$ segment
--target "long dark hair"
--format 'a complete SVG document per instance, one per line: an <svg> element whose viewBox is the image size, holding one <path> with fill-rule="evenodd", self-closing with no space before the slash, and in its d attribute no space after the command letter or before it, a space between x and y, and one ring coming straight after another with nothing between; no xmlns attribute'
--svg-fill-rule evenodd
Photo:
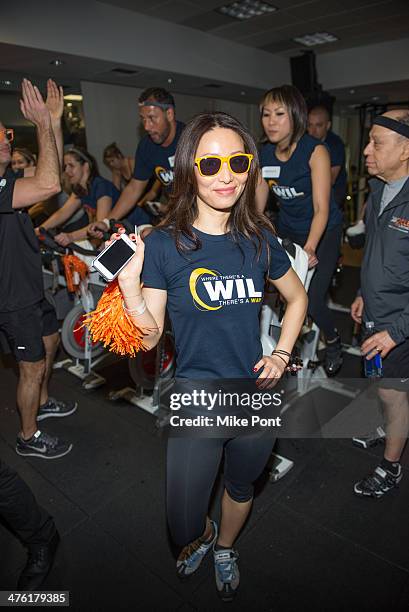
<svg viewBox="0 0 409 612"><path fill-rule="evenodd" d="M199 143L204 134L216 128L230 129L239 135L244 144L244 151L254 156L248 175L248 179L243 192L232 208L226 229L230 231L233 240L238 243L241 235L253 241L257 250L257 258L261 256L262 246L266 240L262 230L275 233L274 228L265 216L258 212L255 205L255 193L259 177L258 153L253 138L237 119L225 113L216 111L203 113L195 116L187 124L178 143L175 155L173 188L170 196L168 213L159 227L168 227L174 234L177 248L180 252L199 249L201 244L199 239L192 229L192 225L198 216L198 209L196 200L198 192L194 168L194 162Z"/></svg>
<svg viewBox="0 0 409 612"><path fill-rule="evenodd" d="M90 171L85 190L82 185L78 184L72 186L72 192L79 197L82 197L89 194L93 180L99 176L99 172L97 163L94 157L84 149L79 147L72 147L64 152L64 155L70 155L74 157L81 165L88 163Z"/></svg>
<svg viewBox="0 0 409 612"><path fill-rule="evenodd" d="M276 102L286 107L291 119L292 131L289 143L288 148L293 144L298 142L305 132L307 127L308 111L306 102L300 91L294 85L283 85L269 90L264 94L260 104L260 111L262 116L264 106L272 102Z"/></svg>

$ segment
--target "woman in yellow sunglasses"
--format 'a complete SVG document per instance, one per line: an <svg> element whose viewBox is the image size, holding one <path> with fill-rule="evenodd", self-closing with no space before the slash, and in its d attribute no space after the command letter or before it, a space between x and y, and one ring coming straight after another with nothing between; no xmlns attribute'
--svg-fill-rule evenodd
<svg viewBox="0 0 409 612"><path fill-rule="evenodd" d="M269 222L255 207L255 191L259 172L256 147L251 136L238 121L226 114L217 112L198 115L187 124L176 149L174 184L168 216L143 242L135 235L136 254L118 276L125 311L137 327L144 329L144 341L149 349L156 345L162 333L166 307L172 322L177 352L176 379L188 385L195 412L208 427L195 434L188 421L181 437L169 436L167 462L167 516L172 539L183 548L176 562L178 577L187 579L198 569L206 553L213 548L217 592L224 601L232 601L239 585L238 555L233 545L245 522L252 504L254 482L261 474L272 451L275 439L274 431L261 435L256 429L243 437L227 426L212 437L212 415L205 390L222 388L222 379L242 380L252 380L263 389L274 386L285 371L306 312L306 294ZM287 301L287 309L278 345L272 355L262 355L259 328L259 317L265 283L268 278ZM220 527L208 515L210 495L224 455L224 483ZM176 408L181 394L171 393L171 407ZM175 410L170 424L182 421Z"/></svg>

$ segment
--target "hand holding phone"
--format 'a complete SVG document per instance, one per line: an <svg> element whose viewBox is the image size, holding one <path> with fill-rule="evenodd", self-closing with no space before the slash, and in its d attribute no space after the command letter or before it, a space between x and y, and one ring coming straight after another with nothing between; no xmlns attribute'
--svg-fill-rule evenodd
<svg viewBox="0 0 409 612"><path fill-rule="evenodd" d="M125 231L122 227L117 233L112 235L110 240L105 243L106 247L93 262L92 266L109 282L113 280L117 277L119 282L127 283L132 282L138 283L140 278L144 257L144 244L138 234L126 235Z"/></svg>

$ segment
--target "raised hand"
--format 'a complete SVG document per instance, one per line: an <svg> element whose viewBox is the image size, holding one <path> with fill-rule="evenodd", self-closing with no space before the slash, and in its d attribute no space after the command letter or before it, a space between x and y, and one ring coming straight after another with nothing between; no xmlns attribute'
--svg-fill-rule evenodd
<svg viewBox="0 0 409 612"><path fill-rule="evenodd" d="M20 106L23 116L37 127L48 127L51 123L50 113L44 101L38 88L31 83L28 79L23 79L22 84L22 96L20 100Z"/></svg>
<svg viewBox="0 0 409 612"><path fill-rule="evenodd" d="M47 84L47 94L46 105L50 113L51 119L54 122L59 122L63 114L64 106L64 96L62 86L58 87L52 79L48 79Z"/></svg>

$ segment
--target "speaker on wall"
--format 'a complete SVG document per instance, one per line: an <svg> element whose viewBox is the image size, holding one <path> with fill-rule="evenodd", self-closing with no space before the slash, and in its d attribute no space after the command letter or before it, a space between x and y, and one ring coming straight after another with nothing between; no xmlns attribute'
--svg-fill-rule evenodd
<svg viewBox="0 0 409 612"><path fill-rule="evenodd" d="M291 72L292 84L299 89L302 94L306 97L310 97L319 89L315 61L315 54L311 51L307 51L302 55L290 58Z"/></svg>

